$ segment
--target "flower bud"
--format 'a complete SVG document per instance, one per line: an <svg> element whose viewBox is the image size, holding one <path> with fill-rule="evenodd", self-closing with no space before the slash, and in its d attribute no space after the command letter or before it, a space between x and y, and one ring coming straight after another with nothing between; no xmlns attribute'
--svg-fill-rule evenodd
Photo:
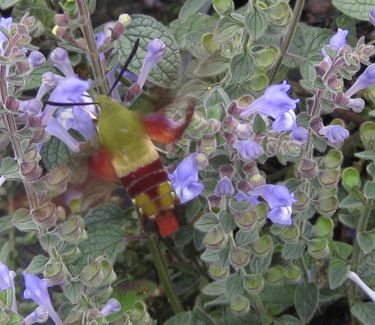
<svg viewBox="0 0 375 325"><path fill-rule="evenodd" d="M120 15L118 20L123 26L125 28L130 25L130 24L132 20L130 16L131 15L129 15L125 13Z"/></svg>
<svg viewBox="0 0 375 325"><path fill-rule="evenodd" d="M248 139L252 132L252 126L248 123L246 124L238 124L236 128L236 133L239 139Z"/></svg>
<svg viewBox="0 0 375 325"><path fill-rule="evenodd" d="M45 308L41 307L37 307L32 313L25 317L24 321L20 324L26 325L30 325L36 323L44 323L48 320L49 316L48 312Z"/></svg>
<svg viewBox="0 0 375 325"><path fill-rule="evenodd" d="M209 164L207 156L203 153L199 152L194 157L196 162L199 169L203 169L207 167L208 167Z"/></svg>
<svg viewBox="0 0 375 325"><path fill-rule="evenodd" d="M365 101L361 98L350 98L348 103L347 106L353 110L353 111L357 113L361 113L363 110L365 106Z"/></svg>
<svg viewBox="0 0 375 325"><path fill-rule="evenodd" d="M7 109L13 112L17 112L19 108L20 102L17 98L13 96L10 96L6 98L5 105L6 109Z"/></svg>
<svg viewBox="0 0 375 325"><path fill-rule="evenodd" d="M223 135L225 139L226 144L230 146L232 146L237 140L237 138L233 133L225 132L224 131Z"/></svg>
<svg viewBox="0 0 375 325"><path fill-rule="evenodd" d="M46 59L42 53L34 50L34 51L31 52L28 58L29 63L32 68L38 68L44 65L46 61Z"/></svg>
<svg viewBox="0 0 375 325"><path fill-rule="evenodd" d="M219 262L215 262L211 264L210 265L208 269L208 273L211 278L215 280L220 280L226 278L229 274L229 266L222 266Z"/></svg>
<svg viewBox="0 0 375 325"><path fill-rule="evenodd" d="M203 242L207 249L213 250L216 251L221 249L225 246L227 242L227 238L224 231L220 228L214 228L207 233L206 234L203 239Z"/></svg>
<svg viewBox="0 0 375 325"><path fill-rule="evenodd" d="M230 307L231 312L240 317L244 316L249 313L250 308L250 304L249 299L243 296L236 296L231 302L229 307Z"/></svg>
<svg viewBox="0 0 375 325"><path fill-rule="evenodd" d="M208 202L210 210L214 213L216 213L220 211L221 203L221 197L216 195L210 195L208 198Z"/></svg>
<svg viewBox="0 0 375 325"><path fill-rule="evenodd" d="M66 13L62 13L64 14L55 14L54 19L54 23L58 26L62 27L63 26L69 26L70 22L70 18L68 14Z"/></svg>
<svg viewBox="0 0 375 325"><path fill-rule="evenodd" d="M104 317L105 317L113 313L116 313L120 311L121 310L121 306L117 299L112 298L110 299L109 299L105 305L100 311L101 315Z"/></svg>
<svg viewBox="0 0 375 325"><path fill-rule="evenodd" d="M56 36L70 43L74 42L75 40L74 36L70 28L68 27L62 27L58 26L54 31Z"/></svg>
<svg viewBox="0 0 375 325"><path fill-rule="evenodd" d="M231 265L236 268L241 268L246 266L250 261L250 252L244 248L236 247L232 249L231 249L229 253L229 260Z"/></svg>
<svg viewBox="0 0 375 325"><path fill-rule="evenodd" d="M225 176L219 180L215 189L215 194L219 196L225 196L230 197L234 195L235 190L233 186L232 182L230 178L226 176Z"/></svg>
<svg viewBox="0 0 375 325"><path fill-rule="evenodd" d="M260 274L249 274L251 275L246 275L243 280L243 285L245 289L249 294L253 295L257 295L263 290L264 286L264 279L262 275Z"/></svg>
<svg viewBox="0 0 375 325"><path fill-rule="evenodd" d="M219 167L219 173L221 177L231 177L231 176L233 172L233 167L230 165L223 165Z"/></svg>

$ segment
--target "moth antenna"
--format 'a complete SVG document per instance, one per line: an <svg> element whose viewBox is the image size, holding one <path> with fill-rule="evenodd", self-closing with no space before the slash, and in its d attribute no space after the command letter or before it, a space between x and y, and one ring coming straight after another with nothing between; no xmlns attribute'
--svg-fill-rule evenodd
<svg viewBox="0 0 375 325"><path fill-rule="evenodd" d="M138 38L137 38L129 56L126 61L121 70L119 75L116 79L114 83L108 93L107 96L110 96L112 92L115 87L119 82L123 74L124 74L132 60L135 56L139 46L140 39Z"/></svg>

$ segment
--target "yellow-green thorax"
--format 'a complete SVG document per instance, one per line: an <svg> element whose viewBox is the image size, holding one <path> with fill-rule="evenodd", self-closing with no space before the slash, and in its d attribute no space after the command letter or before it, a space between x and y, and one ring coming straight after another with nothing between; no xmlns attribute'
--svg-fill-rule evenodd
<svg viewBox="0 0 375 325"><path fill-rule="evenodd" d="M140 167L150 163L158 158L158 154L155 147L149 137L144 133L142 122L138 115L119 103L107 96L102 95L95 98L100 108L100 113L98 125L98 129L99 139L104 147L108 150L112 157L112 163L118 176L122 177L136 170Z"/></svg>

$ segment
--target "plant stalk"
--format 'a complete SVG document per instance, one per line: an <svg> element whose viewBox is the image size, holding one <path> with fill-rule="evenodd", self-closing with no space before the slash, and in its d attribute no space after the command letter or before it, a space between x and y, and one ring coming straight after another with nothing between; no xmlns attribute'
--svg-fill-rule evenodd
<svg viewBox="0 0 375 325"><path fill-rule="evenodd" d="M88 48L88 53L92 65L92 69L95 79L98 84L98 89L101 95L106 95L109 91L104 69L100 60L99 54L97 49L95 37L91 22L90 15L86 0L76 0L78 11L80 15L84 20L83 25L81 29Z"/></svg>
<svg viewBox="0 0 375 325"><path fill-rule="evenodd" d="M303 10L305 2L305 0L297 0L294 8L292 18L290 23L288 27L287 33L280 46L280 50L281 52L272 69L269 76L270 84L273 80L279 68L284 57L287 53L290 44L292 40L298 25L299 20Z"/></svg>
<svg viewBox="0 0 375 325"><path fill-rule="evenodd" d="M169 275L164 261L161 252L160 248L159 241L156 234L152 233L149 238L148 244L153 260L155 266L160 280L164 288L173 311L175 314L185 311L182 304L173 287L173 284Z"/></svg>

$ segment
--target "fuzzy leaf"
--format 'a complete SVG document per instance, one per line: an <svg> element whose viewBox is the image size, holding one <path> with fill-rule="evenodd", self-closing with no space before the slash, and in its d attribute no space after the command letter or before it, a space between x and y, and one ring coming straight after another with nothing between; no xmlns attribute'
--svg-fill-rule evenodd
<svg viewBox="0 0 375 325"><path fill-rule="evenodd" d="M332 3L333 5L347 15L356 19L361 20L369 21L368 13L371 8L375 6L375 0L333 0Z"/></svg>
<svg viewBox="0 0 375 325"><path fill-rule="evenodd" d="M179 18L184 18L196 13L197 13L206 7L207 7L211 4L211 0L187 0L181 8L179 14Z"/></svg>
<svg viewBox="0 0 375 325"><path fill-rule="evenodd" d="M375 306L373 302L369 302L365 303L361 302L356 304L351 308L351 312L359 321L365 325L373 325L375 322Z"/></svg>
<svg viewBox="0 0 375 325"><path fill-rule="evenodd" d="M45 256L41 255L37 255L36 257L35 255L29 265L25 271L29 273L37 274L43 272L47 263L49 259Z"/></svg>
<svg viewBox="0 0 375 325"><path fill-rule="evenodd" d="M194 227L199 230L203 232L207 232L211 230L214 227L219 224L219 221L216 215L212 213L206 213L208 214L204 214L196 223L195 221Z"/></svg>
<svg viewBox="0 0 375 325"><path fill-rule="evenodd" d="M43 144L41 151L41 157L43 162L48 170L61 165L67 164L71 161L72 157L72 152L68 148L62 141L55 137L51 137L49 141Z"/></svg>
<svg viewBox="0 0 375 325"><path fill-rule="evenodd" d="M331 261L329 265L328 272L329 285L331 289L335 289L342 285L346 279L347 275L348 272L350 268L345 262L341 260L336 259Z"/></svg>
<svg viewBox="0 0 375 325"><path fill-rule="evenodd" d="M309 284L304 284L297 286L294 297L294 304L298 315L304 323L308 323L310 321L314 314L319 302L319 289L315 283L307 283Z"/></svg>
<svg viewBox="0 0 375 325"><path fill-rule="evenodd" d="M122 65L125 62L137 38L140 38L139 48L136 56L132 61L129 67L129 70L138 74L142 65L143 60L146 54L148 45L152 40L157 38L162 40L165 44L167 48L166 53L162 60L157 64L151 72L148 80L154 84L166 88L176 88L180 83L181 56L177 45L172 33L163 25L153 18L145 15L133 15L131 24L126 28L126 32L120 37L117 43L117 47L119 51L120 56L119 60Z"/></svg>

